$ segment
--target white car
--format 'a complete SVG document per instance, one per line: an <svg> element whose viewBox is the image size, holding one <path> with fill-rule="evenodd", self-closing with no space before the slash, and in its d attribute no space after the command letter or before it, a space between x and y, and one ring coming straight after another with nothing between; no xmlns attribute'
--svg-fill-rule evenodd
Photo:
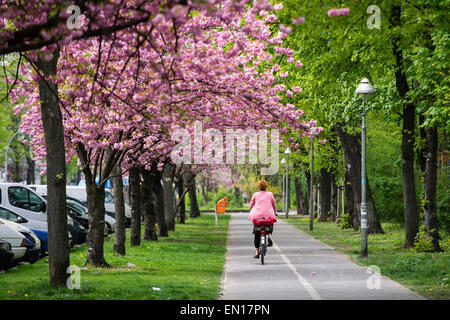
<svg viewBox="0 0 450 320"><path fill-rule="evenodd" d="M27 220L27 227L40 230L46 231L48 230L47 221L47 202L33 190L27 186L17 183L0 183L0 205L5 208L10 210Z"/></svg>
<svg viewBox="0 0 450 320"><path fill-rule="evenodd" d="M40 255L41 249L41 241L33 231L26 227L20 224L4 219L0 218L0 222L12 228L24 236L25 236L26 240L25 246L27 250L25 254L21 260L28 262L33 263L37 261Z"/></svg>
<svg viewBox="0 0 450 320"><path fill-rule="evenodd" d="M26 242L26 237L14 228L5 223L0 220L0 239L1 239L11 244L11 249L14 254L13 260L18 260L24 257L27 251Z"/></svg>

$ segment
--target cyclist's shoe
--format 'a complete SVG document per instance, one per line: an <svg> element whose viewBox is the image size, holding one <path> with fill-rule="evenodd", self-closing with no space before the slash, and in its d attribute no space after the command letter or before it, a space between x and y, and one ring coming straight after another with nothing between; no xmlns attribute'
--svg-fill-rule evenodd
<svg viewBox="0 0 450 320"><path fill-rule="evenodd" d="M274 244L273 243L270 237L268 239L268 247L270 247Z"/></svg>
<svg viewBox="0 0 450 320"><path fill-rule="evenodd" d="M260 255L260 252L257 253L259 254L254 255L255 260L256 259L259 259Z"/></svg>

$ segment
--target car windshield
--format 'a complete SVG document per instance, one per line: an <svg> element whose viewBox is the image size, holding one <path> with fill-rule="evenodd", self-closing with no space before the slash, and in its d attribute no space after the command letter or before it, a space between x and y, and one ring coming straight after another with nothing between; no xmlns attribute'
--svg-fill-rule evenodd
<svg viewBox="0 0 450 320"><path fill-rule="evenodd" d="M67 199L67 203L71 205L76 210L84 214L87 214L88 212L87 208L84 206L78 203L78 202L71 199Z"/></svg>
<svg viewBox="0 0 450 320"><path fill-rule="evenodd" d="M0 218L10 221L14 222L19 223L21 219L18 215L4 208L0 207Z"/></svg>

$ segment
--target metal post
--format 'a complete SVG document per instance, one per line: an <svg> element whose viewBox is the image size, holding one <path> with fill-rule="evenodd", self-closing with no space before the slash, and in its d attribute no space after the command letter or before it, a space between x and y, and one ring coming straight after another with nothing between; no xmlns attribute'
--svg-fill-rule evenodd
<svg viewBox="0 0 450 320"><path fill-rule="evenodd" d="M284 172L282 175L282 191L283 207L283 213L285 210L286 201L285 198L285 181Z"/></svg>
<svg viewBox="0 0 450 320"><path fill-rule="evenodd" d="M6 147L5 148L5 155L4 172L4 182L8 181L7 180L7 162L9 146L12 140L20 131L18 129L10 138L8 142Z"/></svg>
<svg viewBox="0 0 450 320"><path fill-rule="evenodd" d="M290 196L289 187L289 161L287 156L286 161L286 206L285 210L286 218L287 220L288 218L290 203L289 194Z"/></svg>
<svg viewBox="0 0 450 320"><path fill-rule="evenodd" d="M364 102L363 106L362 121L362 132L361 136L362 144L361 172L362 185L361 186L362 190L361 199L361 258L367 257L368 253L367 246L367 216L366 193L366 97L364 94L363 98Z"/></svg>
<svg viewBox="0 0 450 320"><path fill-rule="evenodd" d="M314 137L313 135L312 144L311 161L311 165L310 184L310 200L309 217L310 221L309 222L309 230L311 231L313 230L313 226L314 214L313 216L314 208L314 193L313 189L314 181Z"/></svg>
<svg viewBox="0 0 450 320"><path fill-rule="evenodd" d="M336 224L341 213L340 212L340 194L341 190L339 185L337 185L337 197L336 212L337 210L336 215L336 222L335 220Z"/></svg>
<svg viewBox="0 0 450 320"><path fill-rule="evenodd" d="M317 215L320 216L321 212L320 194L320 182L317 187Z"/></svg>
<svg viewBox="0 0 450 320"><path fill-rule="evenodd" d="M7 163L8 159L7 161L8 153L8 146L6 146L5 151L4 168L3 178L4 182L7 182Z"/></svg>
<svg viewBox="0 0 450 320"><path fill-rule="evenodd" d="M215 223L216 227L218 224L218 220L217 207L217 203L215 206Z"/></svg>

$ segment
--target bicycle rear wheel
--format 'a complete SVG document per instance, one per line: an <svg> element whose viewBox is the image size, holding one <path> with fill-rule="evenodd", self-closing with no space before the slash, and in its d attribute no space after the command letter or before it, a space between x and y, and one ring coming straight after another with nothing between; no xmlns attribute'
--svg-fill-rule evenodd
<svg viewBox="0 0 450 320"><path fill-rule="evenodd" d="M264 266L264 260L267 248L266 239L267 236L265 235L261 237L261 240L260 253L261 262Z"/></svg>
<svg viewBox="0 0 450 320"><path fill-rule="evenodd" d="M260 256L262 265L264 265L265 249L265 245L262 245L260 249Z"/></svg>

